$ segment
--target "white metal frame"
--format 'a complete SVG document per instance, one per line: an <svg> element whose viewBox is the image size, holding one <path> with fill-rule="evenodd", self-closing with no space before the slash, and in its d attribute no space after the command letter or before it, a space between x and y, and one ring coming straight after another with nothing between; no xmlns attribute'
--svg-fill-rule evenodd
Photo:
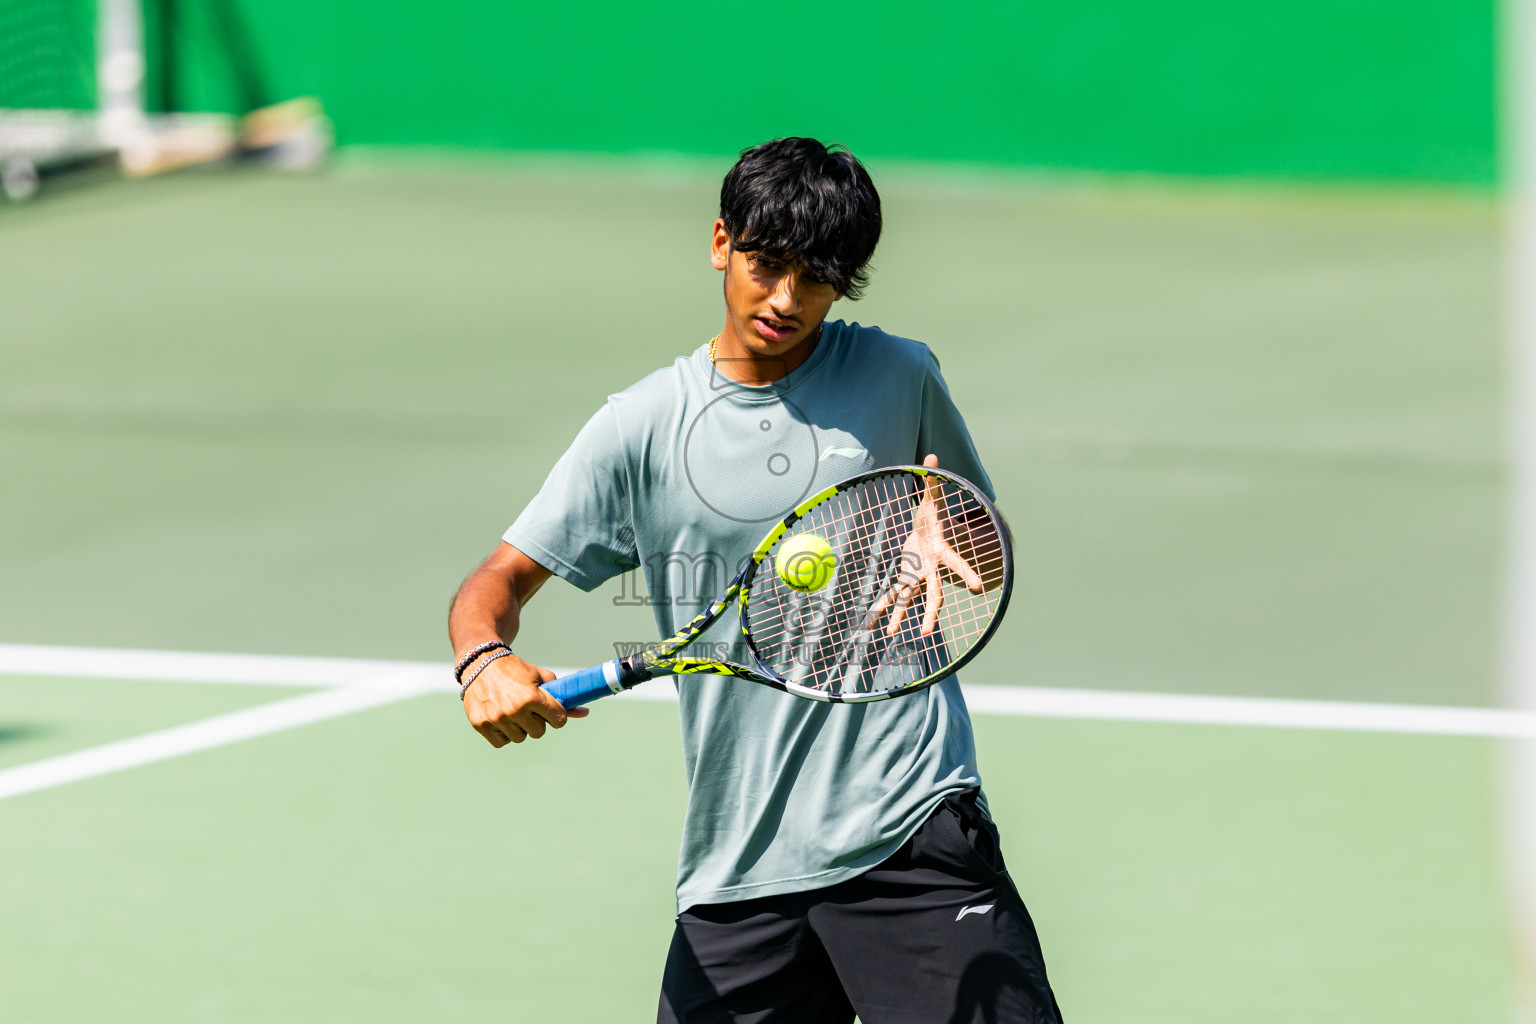
<svg viewBox="0 0 1536 1024"><path fill-rule="evenodd" d="M0 190L13 199L27 199L38 186L40 172L54 163L115 154L124 173L135 176L220 159L234 150L236 136L234 118L216 114L149 115L146 102L146 64L142 0L97 0L96 45L97 108L92 111L64 110L0 110Z"/></svg>
<svg viewBox="0 0 1536 1024"><path fill-rule="evenodd" d="M144 24L140 0L99 0L97 44L97 88L100 140L108 149L125 150L141 145L149 133L145 94L145 84L147 65L144 46Z"/></svg>

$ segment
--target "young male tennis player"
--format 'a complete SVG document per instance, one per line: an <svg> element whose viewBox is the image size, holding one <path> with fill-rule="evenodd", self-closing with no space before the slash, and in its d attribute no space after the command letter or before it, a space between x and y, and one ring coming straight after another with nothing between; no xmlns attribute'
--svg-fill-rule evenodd
<svg viewBox="0 0 1536 1024"><path fill-rule="evenodd" d="M992 491L969 434L927 346L826 316L837 298L858 298L883 225L879 197L864 167L848 152L804 137L771 141L746 151L724 179L710 258L724 275L725 323L718 336L610 399L588 422L494 552L462 585L450 615L450 634L465 680L464 707L473 727L496 747L541 737L587 711L567 711L541 688L554 674L509 653L524 605L553 574L589 592L615 575L642 567L661 636L670 635L717 595L765 530L811 493L863 470L927 459ZM1007 872L981 793L970 720L955 677L910 696L871 704L825 704L717 676L694 675L678 683L689 797L679 864L677 923L662 982L658 1022L738 1022L924 1024L1060 1021L1032 921ZM729 644L735 625L727 620L717 637Z"/></svg>

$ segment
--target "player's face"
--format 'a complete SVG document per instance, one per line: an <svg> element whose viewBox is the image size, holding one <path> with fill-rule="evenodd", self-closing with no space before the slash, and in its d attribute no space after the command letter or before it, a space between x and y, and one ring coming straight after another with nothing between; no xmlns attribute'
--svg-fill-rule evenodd
<svg viewBox="0 0 1536 1024"><path fill-rule="evenodd" d="M757 357L783 357L811 336L840 295L830 283L813 279L799 263L781 263L761 254L743 252L733 248L723 222L717 220L712 241L712 263L725 273L724 288L729 322L742 345Z"/></svg>

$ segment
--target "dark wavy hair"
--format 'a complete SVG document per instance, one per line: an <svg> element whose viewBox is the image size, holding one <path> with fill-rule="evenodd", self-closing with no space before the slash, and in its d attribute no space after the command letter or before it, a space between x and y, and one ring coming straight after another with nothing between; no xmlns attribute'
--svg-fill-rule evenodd
<svg viewBox="0 0 1536 1024"><path fill-rule="evenodd" d="M743 151L721 185L720 214L736 250L765 255L776 260L801 263L813 278L830 283L845 297L857 300L868 281L868 265L883 229L880 198L866 169L845 147L799 136L768 141Z"/></svg>

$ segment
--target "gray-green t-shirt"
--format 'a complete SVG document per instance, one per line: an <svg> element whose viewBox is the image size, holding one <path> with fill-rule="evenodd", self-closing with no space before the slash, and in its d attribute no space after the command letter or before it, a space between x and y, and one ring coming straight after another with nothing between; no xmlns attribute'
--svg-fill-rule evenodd
<svg viewBox="0 0 1536 1024"><path fill-rule="evenodd" d="M829 321L812 355L790 375L767 387L738 385L712 366L703 347L614 396L589 421L503 539L553 572L588 592L619 574L641 566L660 635L670 635L716 596L769 528L809 494L865 469L918 462L929 453L991 495L991 485L928 347L855 324ZM822 704L723 676L695 675L679 681L683 751L689 792L677 887L679 908L824 887L852 877L883 861L911 836L946 793L980 785L969 718L955 677L912 696L870 704ZM703 639L729 646L732 661L746 658L733 614Z"/></svg>

